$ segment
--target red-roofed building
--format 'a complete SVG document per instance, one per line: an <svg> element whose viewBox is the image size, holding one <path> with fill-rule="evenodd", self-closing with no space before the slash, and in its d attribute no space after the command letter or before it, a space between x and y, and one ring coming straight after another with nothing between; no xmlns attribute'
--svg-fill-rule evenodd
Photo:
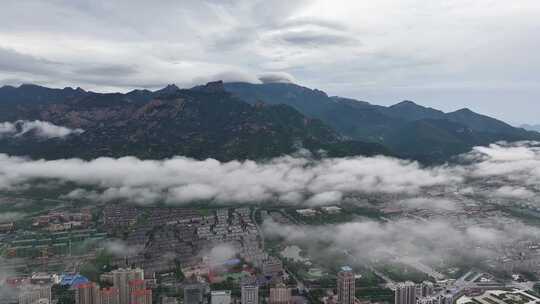
<svg viewBox="0 0 540 304"><path fill-rule="evenodd" d="M105 288L100 291L100 298L101 304L119 304L119 290L116 288L111 288L113 287L109 288Z"/></svg>
<svg viewBox="0 0 540 304"><path fill-rule="evenodd" d="M152 290L148 289L144 289L140 290L136 290L131 293L130 299L130 304L152 304Z"/></svg>
<svg viewBox="0 0 540 304"><path fill-rule="evenodd" d="M99 295L99 288L95 283L91 282L86 282L88 283L81 283L77 285L75 291L76 289L75 298L76 304L93 304L98 303Z"/></svg>

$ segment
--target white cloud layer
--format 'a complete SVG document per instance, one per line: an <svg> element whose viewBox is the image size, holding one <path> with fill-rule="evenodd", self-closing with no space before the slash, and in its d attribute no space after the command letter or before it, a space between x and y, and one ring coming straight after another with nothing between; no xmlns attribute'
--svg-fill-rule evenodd
<svg viewBox="0 0 540 304"><path fill-rule="evenodd" d="M424 169L417 163L385 157L371 157L339 158L319 160L288 156L273 159L267 162L259 163L252 161L233 161L224 163L211 159L200 161L183 157L177 157L160 161L150 160L142 160L132 157L114 158L100 158L88 161L78 159L44 160L32 160L0 154L0 189L10 188L38 179L55 179L72 182L84 186L98 187L100 190L87 191L79 189L66 195L70 198L90 198L102 201L122 199L143 203L150 203L162 200L171 203L183 203L204 200L212 200L218 202L256 202L273 200L282 198L292 203L324 204L338 202L343 196L361 193L415 193L424 187L460 182L461 177L454 174L453 169L444 167Z"/></svg>
<svg viewBox="0 0 540 304"><path fill-rule="evenodd" d="M211 248L208 252L208 256L207 256L209 264L212 265L220 265L227 261L228 260L234 258L237 252L236 251L234 247L229 244L225 243L221 244L219 244Z"/></svg>
<svg viewBox="0 0 540 304"><path fill-rule="evenodd" d="M523 187L501 186L503 187L498 188L495 192L496 195L504 198L508 198L525 199L532 198L536 195L535 194L534 192Z"/></svg>
<svg viewBox="0 0 540 304"><path fill-rule="evenodd" d="M44 182L54 180L75 183L79 188L64 194L62 198L108 202L121 200L142 204L161 202L172 204L181 204L200 201L210 201L218 203L254 203L276 201L291 204L322 205L335 204L352 197L368 193L387 193L401 196L400 205L406 208L424 208L451 210L457 208L456 203L448 198L423 198L424 192L432 187L462 189L463 194L487 193L475 187L476 183L483 180L496 181L493 191L488 191L486 196L529 199L534 198L540 190L540 150L537 143L523 143L513 144L502 143L477 148L462 157L469 163L462 165L447 165L432 167L422 167L419 163L382 156L370 157L330 158L319 160L300 155L275 158L265 162L245 161L220 162L214 159L198 160L182 157L160 160L141 160L133 157L111 158L105 157L87 161L79 159L36 160L0 154L0 189L12 189L25 186L34 181Z"/></svg>
<svg viewBox="0 0 540 304"><path fill-rule="evenodd" d="M31 133L39 137L48 139L53 138L60 138L65 137L71 134L80 134L84 132L84 130L78 128L76 129L71 129L63 126L59 126L49 122L45 121L36 120L32 121L23 120L19 120L15 122L0 122L0 137L19 137Z"/></svg>
<svg viewBox="0 0 540 304"><path fill-rule="evenodd" d="M133 256L137 254L142 251L144 246L140 245L135 246L131 246L120 240L111 240L113 241L108 241L104 243L104 249L109 253L117 257L120 257Z"/></svg>
<svg viewBox="0 0 540 304"><path fill-rule="evenodd" d="M321 256L329 256L328 251L347 252L358 258L360 262L371 261L389 261L398 257L405 259L409 258L421 260L425 262L434 262L440 259L452 258L457 254L472 257L480 257L485 260L491 257L494 252L488 249L493 246L506 246L516 241L537 239L540 232L538 228L524 225L519 223L501 223L496 227L489 228L474 226L470 226L464 229L457 228L455 224L450 221L442 220L432 220L428 221L405 219L395 221L381 222L366 220L335 225L305 226L284 225L268 220L263 223L263 231L270 237L278 236L296 244L300 244L312 249ZM318 242L326 245L316 247Z"/></svg>

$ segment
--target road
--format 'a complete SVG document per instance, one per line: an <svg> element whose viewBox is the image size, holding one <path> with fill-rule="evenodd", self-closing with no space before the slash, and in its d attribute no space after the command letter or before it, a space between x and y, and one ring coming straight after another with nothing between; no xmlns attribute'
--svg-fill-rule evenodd
<svg viewBox="0 0 540 304"><path fill-rule="evenodd" d="M260 239L260 245L262 250L264 251L265 247L265 243L264 236L262 229L257 222L256 219L255 215L258 210L259 212L259 208L254 208L251 213L250 216L252 221L255 225L259 235Z"/></svg>

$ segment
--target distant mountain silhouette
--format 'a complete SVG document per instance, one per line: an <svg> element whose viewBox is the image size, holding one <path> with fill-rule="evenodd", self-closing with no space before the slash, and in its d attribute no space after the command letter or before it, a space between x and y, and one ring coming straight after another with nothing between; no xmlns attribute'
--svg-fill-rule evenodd
<svg viewBox="0 0 540 304"><path fill-rule="evenodd" d="M475 145L484 145L501 140L513 141L520 140L540 140L540 133L513 127L499 120L464 109L449 113L419 105L411 101L404 101L388 107L373 105L368 102L339 97L329 97L323 92L292 84L273 83L269 84L227 83L224 88L237 96L251 103L262 101L271 104L288 104L306 115L320 119L343 135L355 140L374 142L385 145L401 156L429 162L444 161L457 154L465 152Z"/></svg>
<svg viewBox="0 0 540 304"><path fill-rule="evenodd" d="M5 153L50 159L70 157L93 158L101 156L119 157L129 155L144 158L162 158L180 155L202 159L211 157L221 160L270 158L292 153L302 148L316 152L324 149L329 156L391 154L386 148L379 144L347 140L318 119L309 118L287 105L267 105L263 103L252 105L234 97L224 90L221 81L188 90L181 90L172 84L159 91L137 90L125 94L117 93L105 94L81 91L81 94L59 94L65 90L41 88L32 91L35 95L28 93L27 87L9 88L11 98L0 99L0 103L8 112L0 112L0 121L12 121L20 119L48 121L58 125L86 130L83 134L69 136L65 138L45 139L33 136L7 137L0 138L0 153ZM23 98L24 94L30 94L27 99Z"/></svg>
<svg viewBox="0 0 540 304"><path fill-rule="evenodd" d="M524 124L519 127L527 130L540 132L540 124L531 125L529 124Z"/></svg>
<svg viewBox="0 0 540 304"><path fill-rule="evenodd" d="M540 133L513 127L499 120L464 109L448 113L419 105L409 100L387 107L338 96L330 97L324 92L290 83L272 83L262 84L213 82L187 90L172 84L156 91L136 90L126 93L94 93L78 88L53 89L34 85L6 86L0 88L0 121L14 121L18 119L38 119L69 127L87 129L83 135L50 140L45 143L23 137L16 140L5 138L0 140L0 151L49 158L74 156L85 157L134 155L147 158L156 158L183 155L199 158L212 157L223 160L239 158L266 158L290 153L303 146L314 151L324 149L332 156L391 154L428 163L445 161L478 145L484 145L497 141L540 140Z"/></svg>

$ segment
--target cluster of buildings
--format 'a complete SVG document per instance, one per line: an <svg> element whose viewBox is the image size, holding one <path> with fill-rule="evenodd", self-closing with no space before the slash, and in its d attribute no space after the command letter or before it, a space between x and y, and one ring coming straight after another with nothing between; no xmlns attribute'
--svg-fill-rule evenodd
<svg viewBox="0 0 540 304"><path fill-rule="evenodd" d="M48 257L54 255L60 256L73 254L73 250L79 248L85 253L89 248L86 246L94 245L98 246L100 241L104 240L108 237L106 233L99 232L95 229L80 229L78 230L41 233L28 233L20 235L15 235L12 237L4 239L3 242L7 248L6 253L7 257L21 258L44 257Z"/></svg>
<svg viewBox="0 0 540 304"><path fill-rule="evenodd" d="M268 254L262 249L260 233L249 208L224 208L204 212L187 208L139 208L128 205L111 204L103 208L101 219L93 219L90 210L84 209L80 213L68 212L51 212L35 218L31 230L18 231L2 236L4 256L21 259L4 260L2 266L6 266L7 261L17 261L13 267L24 266L29 270L40 269L47 271L54 269L76 273L84 262L96 257L97 250L108 248L120 235L125 251L115 251L110 265L119 268L101 275L99 282L92 282L80 275L65 274L50 278L38 288L34 284L19 288L21 297L28 300L11 299L9 303L37 303L37 297L44 304L51 302L51 287L57 284L71 289L77 304L152 304L152 289L156 287L156 277L162 278L168 275L174 287L178 288L177 272L181 270L186 276L218 284L219 278L252 276L257 279L248 282L241 279L242 303L259 303L259 287L272 283L274 303L289 303L290 289L275 285L284 272L281 260ZM207 303L231 303L231 291L185 287L184 292L185 303L202 303L193 299L203 297ZM208 256L212 248L224 244L233 248L234 256L231 260L221 261L226 267L211 260ZM85 224L74 225L72 229L49 229L53 225L64 224L77 221ZM176 304L176 299L159 296L164 304ZM95 248L86 248L75 252L79 244L96 244ZM231 265L238 265L235 261L248 262L233 271ZM88 223L97 224L96 228L84 228ZM212 274L217 274L216 282L211 280ZM206 282L201 286L210 286Z"/></svg>
<svg viewBox="0 0 540 304"><path fill-rule="evenodd" d="M0 223L0 233L8 233L12 232L15 228L15 223L13 222L3 222L5 223Z"/></svg>
<svg viewBox="0 0 540 304"><path fill-rule="evenodd" d="M236 301L232 298L230 290L220 290L210 291L208 287L205 283L192 283L184 285L183 294L184 292L183 304L230 304L234 302L242 304L259 304L262 300L260 296L259 287L255 282L253 278L247 278L241 282L241 291L240 302ZM293 302L292 289L280 281L269 288L269 295L267 299L267 303L272 304L292 304Z"/></svg>
<svg viewBox="0 0 540 304"><path fill-rule="evenodd" d="M540 297L537 295L527 291L518 289L506 290L502 290L496 289L494 290L487 290L472 296L463 296L456 300L456 304L517 304L515 303L524 304L534 304L540 302Z"/></svg>
<svg viewBox="0 0 540 304"><path fill-rule="evenodd" d="M488 261L488 265L495 269L501 269L510 274L517 272L533 272L539 275L540 273L540 240L521 240L513 243L509 246L504 246L499 249L499 255Z"/></svg>
<svg viewBox="0 0 540 304"><path fill-rule="evenodd" d="M20 287L18 293L18 304L50 304L52 299L51 294L51 284L25 284Z"/></svg>
<svg viewBox="0 0 540 304"><path fill-rule="evenodd" d="M523 221L499 207L499 205L504 205L505 201L480 196L473 199L467 195L463 195L459 191L452 193L444 192L449 189L433 189L422 194L423 197L438 200L442 198L456 204L447 208L437 208L429 204L411 205L404 204L407 200L402 197L393 199L387 197L381 210L389 219L398 218L396 219L408 218L414 220L428 221L433 222L442 221L451 223L453 228L464 231L471 227L481 227L489 229L502 229L516 225L521 225ZM505 242L489 248L490 254L486 256L485 261L492 271L500 272L502 270L508 274L525 271L540 275L540 238L520 238L516 235L515 239L510 239ZM459 249L466 251L473 251L483 244L470 241ZM446 251L456 250L450 244ZM526 210L520 210L519 212L527 213L532 211ZM420 268L420 272L426 272ZM516 208L513 204L512 208Z"/></svg>
<svg viewBox="0 0 540 304"><path fill-rule="evenodd" d="M103 225L107 232L112 233L116 232L118 230L126 229L134 226L137 222L138 217L140 213L136 207L129 205L122 205L110 204L104 207L103 214Z"/></svg>
<svg viewBox="0 0 540 304"><path fill-rule="evenodd" d="M90 208L83 208L78 212L49 212L48 214L35 217L33 220L32 226L36 228L40 228L51 232L55 232L68 230L75 229L79 229L89 227L92 221L92 214Z"/></svg>
<svg viewBox="0 0 540 304"><path fill-rule="evenodd" d="M123 230L127 229L125 243L131 248L138 248L139 250L127 252L125 256L117 257L113 264L123 267L134 265L144 269L147 278L153 277L155 273L165 273L180 265L185 274L198 274L211 272L211 261L205 260L205 253L209 252L216 246L223 244L233 248L236 255L258 268L264 268L269 272L276 272L281 271L281 262L267 256L260 245L260 237L258 229L251 217L250 208L218 209L204 215L192 209L176 208L149 208L141 210L128 206L117 206L111 205L104 210L105 226L114 231L119 229ZM122 208L126 208L126 212L121 212Z"/></svg>
<svg viewBox="0 0 540 304"><path fill-rule="evenodd" d="M261 245L262 237L249 208L225 208L201 212L197 210L186 208L139 208L127 205L111 205L104 208L100 227L89 228L94 222L90 210L85 209L80 212L52 212L35 218L32 227L39 231L27 231L23 234L7 233L2 240L4 256L30 259L55 255L67 259L73 257L73 248L80 244L98 243L112 236L121 236L128 249L123 253L117 253L111 264L119 269L101 275L99 284L78 275L49 276L35 273L25 282L11 281L17 291L9 303L30 304L51 304L51 286L56 284L72 287L77 304L151 304L155 299L156 276L169 274L178 293L183 288L183 304L228 304L233 303L258 304L263 296L269 304L290 304L294 302L291 288L282 283L285 271L281 259L267 254ZM520 292L501 294L488 292L467 298L461 297L463 293L449 292L430 282L417 283L403 282L392 286L394 293L394 304L453 304L459 298L463 304L516 304L511 300L520 297L519 304L527 304L528 295ZM517 240L510 246L494 248L499 254L490 261L495 268L511 272L519 270L540 270L540 242L533 240ZM455 220L458 226L469 227L472 221L481 226L489 226L493 217L501 216L499 210L487 210L473 206L466 206L457 210L435 211L423 209L401 210L398 216L435 219L444 216ZM238 269L239 277L246 275L239 283L241 296L235 299L230 290L211 290L209 283L219 283L232 273L220 272L221 265L209 259L209 251L222 243L234 250L234 258L219 263L238 265L235 261L246 261ZM345 304L356 304L360 302L356 297L355 275L351 267L343 266L337 274L336 287L337 295L332 294L330 303ZM302 221L285 213L274 211L262 211L262 219L270 217L276 222L289 225ZM329 206L320 208L295 210L299 214L306 217L322 213L329 214L342 212L339 207ZM174 273L179 270L189 278L186 283L179 284ZM176 298L158 297L162 304L179 304ZM413 267L425 273L430 272L417 263ZM469 213L474 214L483 213L471 220ZM5 230L11 233L15 227L9 226ZM431 272L430 277L439 278ZM264 288L262 297L259 288Z"/></svg>
<svg viewBox="0 0 540 304"><path fill-rule="evenodd" d="M88 282L88 280L80 275L66 274L51 274L38 272L26 277L14 277L6 278L2 285L0 285L0 303L13 304L50 304L52 300L52 287L55 285L70 287Z"/></svg>
<svg viewBox="0 0 540 304"><path fill-rule="evenodd" d="M144 270L136 268L134 269L117 269L102 275L101 280L108 283L111 287L101 288L95 282L89 282L80 284L75 287L76 292L75 297L76 304L152 304L152 290L147 288L144 278Z"/></svg>
<svg viewBox="0 0 540 304"><path fill-rule="evenodd" d="M452 304L454 299L452 294L448 293L436 293L433 283L428 281L418 284L414 284L416 283L408 281L406 282L399 283L394 286L394 304Z"/></svg>

